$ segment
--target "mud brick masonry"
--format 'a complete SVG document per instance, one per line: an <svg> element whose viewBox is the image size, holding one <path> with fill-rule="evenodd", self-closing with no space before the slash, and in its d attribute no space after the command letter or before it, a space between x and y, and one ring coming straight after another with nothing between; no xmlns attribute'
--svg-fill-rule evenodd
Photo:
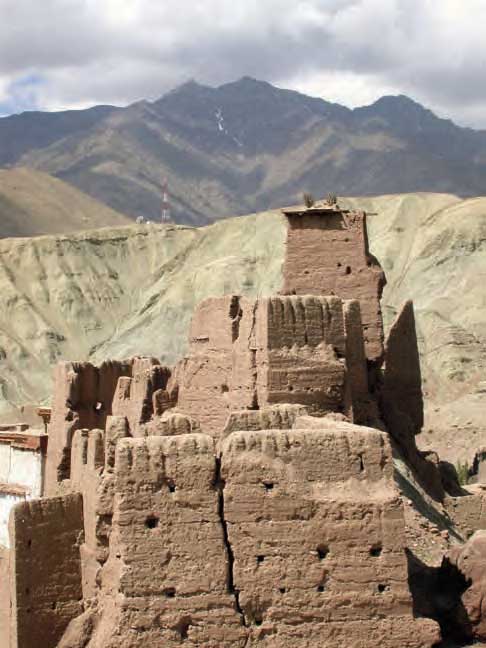
<svg viewBox="0 0 486 648"><path fill-rule="evenodd" d="M174 367L165 367L151 357L95 365L63 362L57 367L47 456L45 497L15 506L10 519L11 549L2 562L10 584L9 640L11 648L172 648L241 648L259 645L266 648L417 648L435 645L441 638L437 622L415 615L408 583L403 502L393 477L392 446L400 451L414 469L443 496L435 468L417 453L414 436L421 426L420 374L411 303L405 305L384 345L380 303L384 274L367 249L365 215L326 206L305 210L287 210L288 234L282 294L254 300L232 295L210 299L200 304L193 316L188 355ZM406 372L396 369L406 356Z"/></svg>

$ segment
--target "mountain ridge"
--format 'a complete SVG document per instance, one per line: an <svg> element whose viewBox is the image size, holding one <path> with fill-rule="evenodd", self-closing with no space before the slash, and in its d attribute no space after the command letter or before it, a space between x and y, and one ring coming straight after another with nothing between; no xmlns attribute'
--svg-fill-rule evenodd
<svg viewBox="0 0 486 648"><path fill-rule="evenodd" d="M319 196L331 191L340 195L371 195L425 191L452 193L465 197L486 194L486 132L458 126L403 95L382 97L370 105L352 109L248 77L213 88L190 80L152 102L143 100L122 108L106 106L60 113L31 113L0 119L0 165L26 165L58 177L128 216L159 220L163 188L168 179L174 221L194 225L208 224L231 213L237 215L298 202L304 190ZM22 137L16 141L19 130L23 130Z"/></svg>

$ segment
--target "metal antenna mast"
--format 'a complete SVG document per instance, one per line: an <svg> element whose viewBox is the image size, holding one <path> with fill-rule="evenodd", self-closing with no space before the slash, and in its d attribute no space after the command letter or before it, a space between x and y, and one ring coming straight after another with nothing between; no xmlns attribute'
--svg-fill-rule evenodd
<svg viewBox="0 0 486 648"><path fill-rule="evenodd" d="M162 200L161 223L167 223L171 221L170 210L170 205L168 187L168 180L165 178L162 191Z"/></svg>

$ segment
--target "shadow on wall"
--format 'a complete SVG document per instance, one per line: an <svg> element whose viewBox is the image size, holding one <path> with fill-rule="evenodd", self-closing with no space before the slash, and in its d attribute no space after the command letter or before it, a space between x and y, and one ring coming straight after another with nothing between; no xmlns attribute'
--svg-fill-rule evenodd
<svg viewBox="0 0 486 648"><path fill-rule="evenodd" d="M472 626L465 608L462 602L461 597L471 584L456 567L445 556L440 567L435 568L426 565L408 549L406 550L409 578L409 585L412 596L414 616L432 618L439 623L442 635L460 646L469 644L473 638ZM446 648L451 643L438 644Z"/></svg>

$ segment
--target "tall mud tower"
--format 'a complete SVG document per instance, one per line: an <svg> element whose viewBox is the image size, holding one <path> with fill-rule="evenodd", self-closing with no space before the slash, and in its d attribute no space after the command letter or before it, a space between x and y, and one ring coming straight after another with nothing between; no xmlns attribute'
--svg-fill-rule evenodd
<svg viewBox="0 0 486 648"><path fill-rule="evenodd" d="M365 213L340 209L337 205L324 205L307 209L285 209L284 213L288 220L288 229L285 258L283 272L284 280L283 293L288 294L306 295L310 294L327 295L336 295L343 299L357 299L360 303L366 354L367 359L371 362L381 362L383 355L383 327L380 301L386 277L376 259L369 253Z"/></svg>

